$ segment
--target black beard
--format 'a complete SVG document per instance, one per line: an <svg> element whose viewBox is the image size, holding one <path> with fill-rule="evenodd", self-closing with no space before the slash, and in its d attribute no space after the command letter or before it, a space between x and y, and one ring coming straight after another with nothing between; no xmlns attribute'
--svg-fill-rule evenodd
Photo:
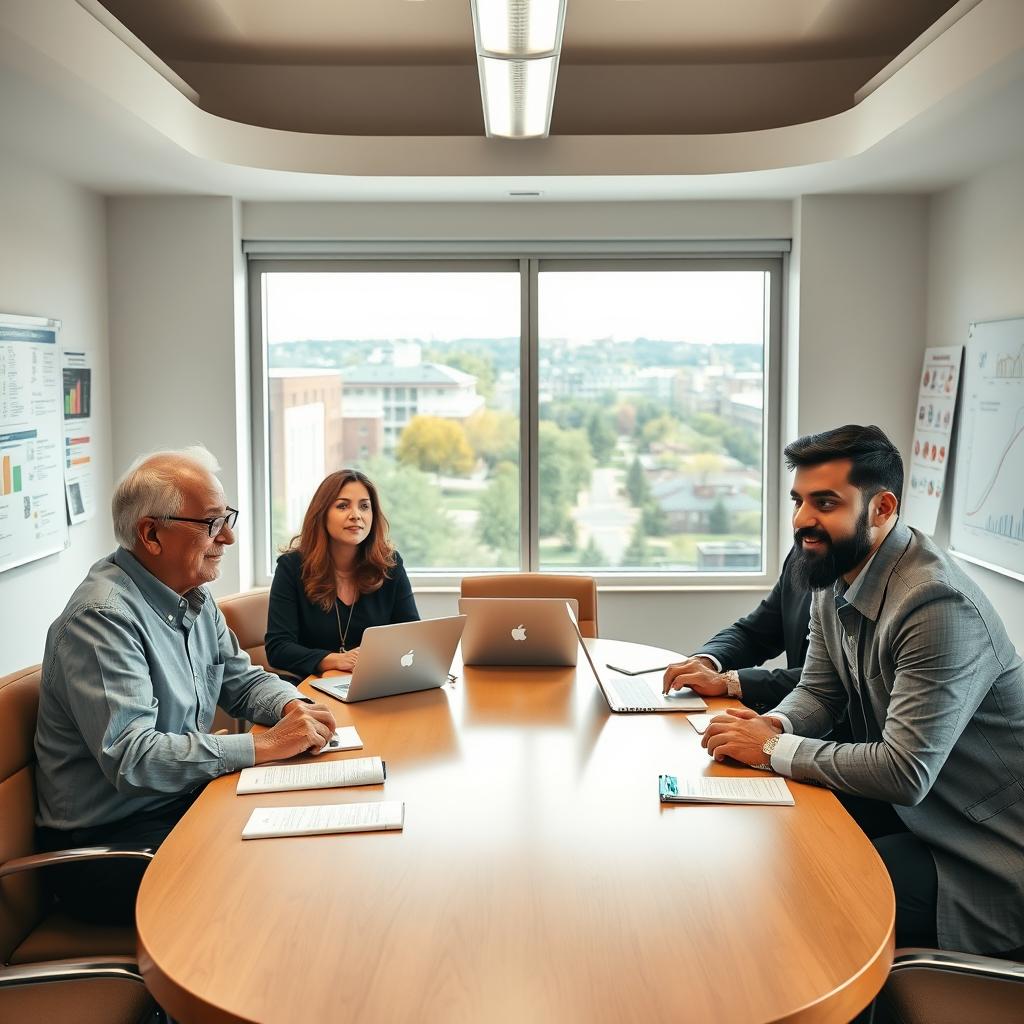
<svg viewBox="0 0 1024 1024"><path fill-rule="evenodd" d="M796 550L794 557L793 573L796 584L806 589L821 590L833 585L839 577L850 571L869 556L872 545L868 523L868 503L866 502L857 522L854 532L848 537L833 541L823 529L807 528L796 531L794 535ZM826 543L826 550L821 554L805 550L800 541L805 537L818 539Z"/></svg>

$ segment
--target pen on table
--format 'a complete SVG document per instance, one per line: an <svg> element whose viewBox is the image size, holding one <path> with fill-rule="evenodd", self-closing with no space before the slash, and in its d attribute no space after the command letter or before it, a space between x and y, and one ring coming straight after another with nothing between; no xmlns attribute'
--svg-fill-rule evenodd
<svg viewBox="0 0 1024 1024"><path fill-rule="evenodd" d="M653 668L635 670L616 666L610 663L606 663L606 667L622 674L633 676L645 674L650 674L666 671L669 665L651 667Z"/></svg>

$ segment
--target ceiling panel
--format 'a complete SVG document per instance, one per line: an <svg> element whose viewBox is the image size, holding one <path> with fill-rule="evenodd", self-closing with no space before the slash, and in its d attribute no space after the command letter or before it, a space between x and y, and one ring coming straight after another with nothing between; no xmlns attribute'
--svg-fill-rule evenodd
<svg viewBox="0 0 1024 1024"><path fill-rule="evenodd" d="M956 0L568 0L563 54L565 62L618 63L763 61L894 55L951 7ZM474 63L470 0L253 0L100 0L108 10L165 60L277 63Z"/></svg>

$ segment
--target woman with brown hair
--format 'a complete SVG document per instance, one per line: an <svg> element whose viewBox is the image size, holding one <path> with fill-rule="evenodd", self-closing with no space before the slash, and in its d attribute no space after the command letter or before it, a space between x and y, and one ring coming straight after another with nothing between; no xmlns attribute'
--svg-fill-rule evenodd
<svg viewBox="0 0 1024 1024"><path fill-rule="evenodd" d="M280 557L270 592L266 652L271 665L301 678L331 670L351 672L356 665L363 632L367 627L420 619L410 584L400 556L389 540L387 519L381 510L377 491L370 479L357 470L345 469L326 476L313 496L300 533Z"/></svg>

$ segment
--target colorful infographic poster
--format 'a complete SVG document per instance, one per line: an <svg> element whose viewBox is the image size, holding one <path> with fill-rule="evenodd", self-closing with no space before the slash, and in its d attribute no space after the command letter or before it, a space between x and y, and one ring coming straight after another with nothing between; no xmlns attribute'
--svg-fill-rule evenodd
<svg viewBox="0 0 1024 1024"><path fill-rule="evenodd" d="M62 550L67 544L62 448L61 383L60 355L57 340L59 321L36 318L0 315L0 572Z"/></svg>
<svg viewBox="0 0 1024 1024"><path fill-rule="evenodd" d="M928 534L934 533L939 509L946 486L946 472L949 459L963 349L959 346L931 347L926 349L917 397L914 434L909 460L908 486L903 505L903 518L910 525Z"/></svg>
<svg viewBox="0 0 1024 1024"><path fill-rule="evenodd" d="M965 359L964 402L958 442L950 542L955 554L1020 580L1024 580L1024 318L971 324Z"/></svg>
<svg viewBox="0 0 1024 1024"><path fill-rule="evenodd" d="M92 517L95 511L93 470L93 430L91 420L91 371L86 353L65 351L62 372L63 392L64 444L64 469L67 510L69 522L74 525Z"/></svg>

